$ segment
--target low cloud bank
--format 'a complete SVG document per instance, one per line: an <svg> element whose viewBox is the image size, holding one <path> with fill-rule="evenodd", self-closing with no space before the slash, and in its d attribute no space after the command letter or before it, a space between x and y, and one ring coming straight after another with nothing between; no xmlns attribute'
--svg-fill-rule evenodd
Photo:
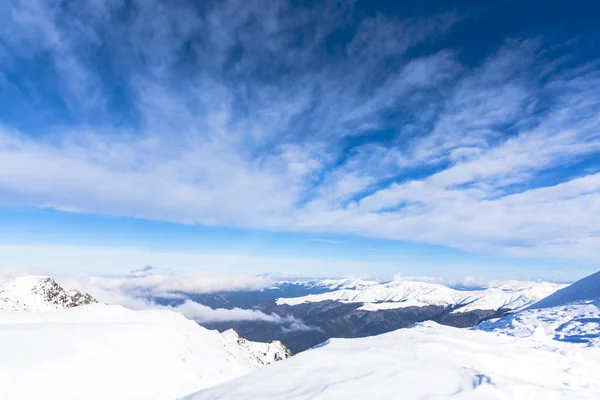
<svg viewBox="0 0 600 400"><path fill-rule="evenodd" d="M183 304L175 307L166 307L181 313L188 319L192 319L200 323L235 321L261 321L279 324L294 324L298 323L293 317L284 317L274 314L267 314L257 310L243 309L239 308L227 309L220 308L216 309L194 302L190 300L186 300Z"/></svg>
<svg viewBox="0 0 600 400"><path fill-rule="evenodd" d="M179 293L209 293L221 291L257 290L273 285L273 280L266 277L236 274L232 275L218 274L206 271L198 271L191 274L168 274L159 272L156 268L148 267L142 269L134 270L126 276L100 277L89 277L89 283L105 290L112 290L123 291L140 296L163 297L171 298Z"/></svg>
<svg viewBox="0 0 600 400"><path fill-rule="evenodd" d="M318 328L307 326L301 321L291 316L281 316L273 313L267 314L258 310L235 308L231 309L213 308L187 299L185 293L208 293L222 291L259 290L272 285L275 281L263 276L235 275L217 274L205 271L201 271L185 275L166 274L153 267L146 267L140 269L132 270L128 275L106 277L94 276L64 277L58 280L65 288L76 289L89 293L102 302L119 305L136 310L158 309L179 312L187 318L200 323L206 323L236 321L260 321L281 325L282 333L313 330ZM158 304L152 300L156 297L175 299L186 299L182 304L174 306Z"/></svg>

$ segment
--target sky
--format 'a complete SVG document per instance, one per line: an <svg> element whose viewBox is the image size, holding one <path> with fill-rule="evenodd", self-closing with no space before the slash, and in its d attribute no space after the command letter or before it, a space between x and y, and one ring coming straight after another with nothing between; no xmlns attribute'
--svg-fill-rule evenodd
<svg viewBox="0 0 600 400"><path fill-rule="evenodd" d="M573 280L600 269L600 24L600 4L593 1L504 1L236 1L84 0L80 1L10 0L0 3L0 269L19 268L66 272L111 274L151 265L174 271L207 270L246 274L269 273L329 276L382 276L405 275Z"/></svg>

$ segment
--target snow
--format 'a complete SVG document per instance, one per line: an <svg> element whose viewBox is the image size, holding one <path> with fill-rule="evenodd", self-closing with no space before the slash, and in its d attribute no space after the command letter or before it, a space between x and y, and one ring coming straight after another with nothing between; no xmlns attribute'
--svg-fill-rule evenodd
<svg viewBox="0 0 600 400"><path fill-rule="evenodd" d="M476 329L484 330L517 337L529 337L533 336L544 337L548 340L552 340L576 343L583 343L593 346L600 347L600 310L597 305L590 302L582 302L562 306L537 309L528 309L516 314L507 316L501 319L486 321L479 325Z"/></svg>
<svg viewBox="0 0 600 400"><path fill-rule="evenodd" d="M360 289L379 284L380 282L372 280L359 279L353 278L342 278L340 279L331 279L309 280L281 280L276 282L271 288L272 289L278 288L280 285L285 284L297 285L311 287L321 287L330 290L353 289Z"/></svg>
<svg viewBox="0 0 600 400"><path fill-rule="evenodd" d="M547 282L510 282L496 287L492 287L481 290L466 291L456 290L440 284L405 280L399 280L386 283L365 285L320 294L316 294L293 298L277 298L277 304L296 305L309 302L317 302L329 300L351 303L365 303L359 309L372 311L390 309L410 307L419 307L435 305L440 306L461 306L453 312L466 312L474 310L496 310L501 308L506 309L519 310L543 298L565 286Z"/></svg>
<svg viewBox="0 0 600 400"><path fill-rule="evenodd" d="M341 289L362 289L371 286L379 284L379 282L370 280L347 278L342 279L324 279L316 282L316 286L326 287L330 289L340 290Z"/></svg>
<svg viewBox="0 0 600 400"><path fill-rule="evenodd" d="M208 330L176 313L168 311L133 311L117 306L95 304L59 310L35 312L0 312L0 399L62 398L66 399L172 399L239 376L258 368L262 364L252 359L234 343L215 331Z"/></svg>
<svg viewBox="0 0 600 400"><path fill-rule="evenodd" d="M254 363L261 365L265 365L291 357L291 351L285 347L281 341L274 341L267 343L249 341L241 336L233 329L230 329L221 333L222 335L233 344L237 345L245 356Z"/></svg>
<svg viewBox="0 0 600 400"><path fill-rule="evenodd" d="M554 307L576 302L589 301L600 301L600 271L574 283L571 285L558 291L552 295L533 305L532 308L541 308Z"/></svg>
<svg viewBox="0 0 600 400"><path fill-rule="evenodd" d="M377 336L357 339L332 339L321 346L221 385L190 396L187 400L268 399L272 400L333 399L439 399L446 398L469 399L600 399L600 382L597 378L600 361L600 348L545 339L535 335L523 338L477 330L467 330L438 325L432 322L425 322L408 329L403 329Z"/></svg>
<svg viewBox="0 0 600 400"><path fill-rule="evenodd" d="M0 280L0 311L15 311L50 310L76 306L78 305L96 301L90 296L82 293L76 290L66 291L55 282L52 278L48 276L27 275L13 278L5 279Z"/></svg>
<svg viewBox="0 0 600 400"><path fill-rule="evenodd" d="M91 300L77 291L66 291L48 276L24 276L0 281L0 399L34 399L38 398L87 399L173 399L245 374L267 364L289 357L291 353L280 342L264 343L249 342L232 331L223 335L216 331L210 331L174 312L162 310L133 311L119 306L94 303L81 306L82 302Z"/></svg>
<svg viewBox="0 0 600 400"><path fill-rule="evenodd" d="M582 343L592 346L600 346L600 271L580 280L532 305L527 309L523 311L498 320L487 321L479 325L477 329L491 331L518 337L528 337L534 335L552 340L577 343Z"/></svg>

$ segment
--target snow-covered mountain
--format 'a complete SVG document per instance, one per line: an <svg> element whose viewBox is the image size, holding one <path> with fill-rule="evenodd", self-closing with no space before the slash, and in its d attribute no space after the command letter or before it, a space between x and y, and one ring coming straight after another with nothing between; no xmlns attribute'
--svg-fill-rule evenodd
<svg viewBox="0 0 600 400"><path fill-rule="evenodd" d="M377 336L355 339L332 339L285 362L277 364L191 396L187 400L238 400L262 398L272 400L293 398L298 400L318 398L322 400L348 398L380 399L401 398L407 400L429 398L504 399L600 399L600 382L597 377L600 360L600 311L598 307L598 283L597 274L580 281L525 310L483 324L473 329L459 329L428 322Z"/></svg>
<svg viewBox="0 0 600 400"><path fill-rule="evenodd" d="M0 279L0 311L37 311L66 308L74 307L97 302L91 295L75 290L71 290L67 291L57 284L55 280L48 276L27 275L14 278L4 279Z"/></svg>
<svg viewBox="0 0 600 400"><path fill-rule="evenodd" d="M600 271L580 280L567 287L562 289L534 304L525 310L498 320L487 321L479 325L477 329L485 330L518 337L528 337L534 335L552 340L587 344L593 346L600 346Z"/></svg>
<svg viewBox="0 0 600 400"><path fill-rule="evenodd" d="M114 305L98 304L90 297L75 291L66 291L48 277L28 276L3 281L1 286L0 317L0 399L149 399L173 399L245 374L267 364L290 357L292 353L280 342L263 343L249 342L232 331L223 334L206 329L174 312L162 310L133 311Z"/></svg>
<svg viewBox="0 0 600 400"><path fill-rule="evenodd" d="M526 307L556 291L566 286L547 282L510 282L499 286L470 291L456 290L440 284L405 280L399 280L380 284L358 285L354 288L337 290L329 292L293 298L277 298L277 304L297 305L310 302L333 301L348 303L364 303L359 309L371 311L411 307L440 306L447 306L458 307L453 312L457 313L475 310L494 310L503 309L518 310Z"/></svg>
<svg viewBox="0 0 600 400"><path fill-rule="evenodd" d="M558 291L531 306L531 308L542 308L555 307L563 305L584 302L600 302L600 271L599 271L574 283L573 284Z"/></svg>
<svg viewBox="0 0 600 400"><path fill-rule="evenodd" d="M361 290L365 288L379 284L380 282L372 280L359 279L351 278L343 278L341 279L324 279L315 281L314 285L326 288L330 290L337 290L348 289Z"/></svg>

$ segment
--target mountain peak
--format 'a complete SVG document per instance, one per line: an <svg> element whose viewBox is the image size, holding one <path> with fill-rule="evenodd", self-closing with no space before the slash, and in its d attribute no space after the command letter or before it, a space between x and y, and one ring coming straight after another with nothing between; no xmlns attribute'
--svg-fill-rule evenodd
<svg viewBox="0 0 600 400"><path fill-rule="evenodd" d="M0 280L0 311L34 311L52 309L69 308L97 302L90 294L84 293L77 290L71 290L67 291L58 284L54 279L49 276L43 275L27 275L10 279Z"/></svg>

